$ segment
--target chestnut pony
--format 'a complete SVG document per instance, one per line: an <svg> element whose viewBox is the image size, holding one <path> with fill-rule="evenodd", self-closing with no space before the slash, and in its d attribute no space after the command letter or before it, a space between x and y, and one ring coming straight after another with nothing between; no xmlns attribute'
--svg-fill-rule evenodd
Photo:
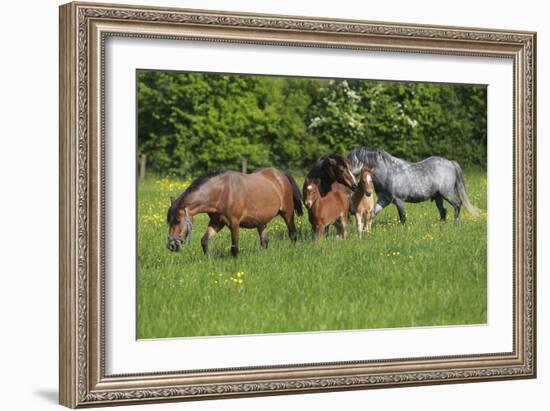
<svg viewBox="0 0 550 411"><path fill-rule="evenodd" d="M268 247L267 223L278 215L282 216L287 226L290 238L295 242L297 238L297 232L294 221L294 212L302 214L301 198L299 189L294 179L289 173L273 168L263 168L249 174L226 170L219 170L208 172L195 180L191 184L177 199L173 200L167 214L167 218L169 226L167 247L171 251L180 251L184 242L190 242L193 225L193 217L200 213L207 213L210 218L207 229L202 238L201 243L204 253L208 255L208 241L226 225L231 230L231 250L233 257L238 255L239 228L257 228L260 238L260 243L263 248Z"/></svg>
<svg viewBox="0 0 550 411"><path fill-rule="evenodd" d="M374 208L374 198L373 193L374 193L372 177L372 171L368 166L363 166L361 172L357 191L352 194L351 201L351 212L355 214L359 236L361 237L364 230L370 231L372 223Z"/></svg>
<svg viewBox="0 0 550 411"><path fill-rule="evenodd" d="M309 220L312 226L313 232L313 238L316 240L322 238L326 227L332 224L336 227L338 235L342 234L346 239L348 235L348 219L350 204L348 195L339 190L334 190L330 191L322 198L319 188L320 179L306 178L304 185L304 202L308 210Z"/></svg>

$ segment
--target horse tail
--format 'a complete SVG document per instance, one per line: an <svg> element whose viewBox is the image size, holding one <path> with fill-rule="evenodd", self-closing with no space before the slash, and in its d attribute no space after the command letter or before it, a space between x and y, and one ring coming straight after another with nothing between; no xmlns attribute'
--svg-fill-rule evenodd
<svg viewBox="0 0 550 411"><path fill-rule="evenodd" d="M472 214L476 216L480 213L480 210L471 204L467 195L466 191L464 178L463 173L459 164L455 161L451 161L454 167L455 167L457 179L455 184L455 188L459 195L460 200L464 205L467 210Z"/></svg>
<svg viewBox="0 0 550 411"><path fill-rule="evenodd" d="M292 190L293 200L294 204L294 208L297 213L299 216L303 215L301 193L295 180L291 174L287 171L283 170L283 172L288 179L290 183Z"/></svg>

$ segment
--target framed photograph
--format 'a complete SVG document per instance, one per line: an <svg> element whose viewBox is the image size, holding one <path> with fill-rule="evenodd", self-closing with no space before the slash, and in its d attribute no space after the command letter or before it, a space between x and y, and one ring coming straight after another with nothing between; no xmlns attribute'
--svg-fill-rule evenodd
<svg viewBox="0 0 550 411"><path fill-rule="evenodd" d="M536 377L536 121L536 33L450 27L69 2L60 7L60 404L74 407L283 394L528 378Z"/></svg>

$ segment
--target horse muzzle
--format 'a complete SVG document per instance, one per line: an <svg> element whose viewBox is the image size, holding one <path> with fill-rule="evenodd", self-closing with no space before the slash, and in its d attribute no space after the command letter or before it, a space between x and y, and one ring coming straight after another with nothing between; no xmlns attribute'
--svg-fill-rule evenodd
<svg viewBox="0 0 550 411"><path fill-rule="evenodd" d="M182 247L182 241L172 239L168 241L167 246L168 250L175 252L181 251Z"/></svg>

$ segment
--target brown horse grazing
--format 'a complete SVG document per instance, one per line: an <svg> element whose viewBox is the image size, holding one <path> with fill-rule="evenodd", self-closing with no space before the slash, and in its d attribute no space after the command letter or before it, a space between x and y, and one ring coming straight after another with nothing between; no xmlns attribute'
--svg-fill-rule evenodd
<svg viewBox="0 0 550 411"><path fill-rule="evenodd" d="M357 188L357 184L355 178L351 172L349 160L344 156L337 154L332 154L322 157L318 160L308 174L306 178L319 179L319 191L322 197L334 188L333 187L345 192L349 193L346 187L354 192ZM304 182L303 191L305 197L305 184Z"/></svg>
<svg viewBox="0 0 550 411"><path fill-rule="evenodd" d="M362 167L358 186L359 186L358 190L352 194L351 201L351 212L355 214L359 236L360 238L364 230L369 231L372 224L374 205L374 198L373 193L374 193L372 177L372 171L368 166Z"/></svg>
<svg viewBox="0 0 550 411"><path fill-rule="evenodd" d="M346 239L348 235L348 218L350 205L349 196L339 190L332 190L322 197L319 190L320 179L316 179L306 178L304 186L304 202L308 210L309 220L312 226L313 232L313 238L316 240L322 238L325 230L330 224L334 224L337 230L338 235L342 234Z"/></svg>
<svg viewBox="0 0 550 411"><path fill-rule="evenodd" d="M286 172L272 168L263 168L249 174L226 170L219 170L208 172L195 180L191 184L176 200L172 200L167 216L169 226L167 247L171 251L179 251L184 242L190 242L193 225L193 216L200 213L207 213L210 218L207 229L201 241L204 253L208 255L208 241L225 226L229 226L232 241L231 250L233 256L237 256L239 250L238 241L240 228L257 228L260 238L260 243L263 248L268 246L267 223L278 215L282 216L288 228L290 239L295 242L298 236L294 222L294 210L301 216L302 212L300 192L293 177Z"/></svg>

